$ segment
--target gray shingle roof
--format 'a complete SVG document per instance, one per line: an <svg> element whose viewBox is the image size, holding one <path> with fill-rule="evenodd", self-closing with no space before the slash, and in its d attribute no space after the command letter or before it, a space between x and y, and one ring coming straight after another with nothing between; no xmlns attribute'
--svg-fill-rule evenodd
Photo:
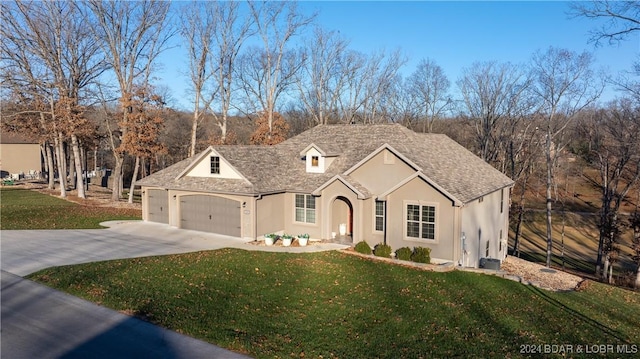
<svg viewBox="0 0 640 359"><path fill-rule="evenodd" d="M398 124L379 125L320 125L274 146L215 146L215 150L244 176L247 180L183 177L175 178L192 164L193 159L187 159L138 181L138 185L209 192L256 194L285 191L295 191L310 193L338 174L361 192L371 195L368 190L343 173L348 170L383 145L387 144L418 166L426 176L461 202L466 203L501 188L512 185L512 180L445 135L416 133ZM299 153L312 143L329 153L339 154L324 173L306 173L305 163Z"/></svg>

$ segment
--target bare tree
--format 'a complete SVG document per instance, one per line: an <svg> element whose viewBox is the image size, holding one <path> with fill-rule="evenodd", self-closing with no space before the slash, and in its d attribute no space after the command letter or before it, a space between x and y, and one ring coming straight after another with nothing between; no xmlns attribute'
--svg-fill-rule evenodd
<svg viewBox="0 0 640 359"><path fill-rule="evenodd" d="M3 48L3 53L11 60L13 69L18 69L19 79L14 84L20 83L32 95L39 96L42 101L49 103L50 117L53 124L53 139L57 150L63 152L63 144L66 138L70 138L76 181L75 185L78 191L78 197L85 198L82 176L82 165L79 136L92 130L83 116L80 102L81 91L93 82L105 69L97 42L89 35L84 18L76 6L68 2L44 2L40 3L17 1L3 12L3 34L7 41ZM61 188L61 195L65 196L66 168L64 156L58 153Z"/></svg>
<svg viewBox="0 0 640 359"><path fill-rule="evenodd" d="M389 121L396 123L400 123L414 130L418 129L420 124L422 110L417 103L418 99L410 92L407 79L398 76L394 82L392 91L387 104L389 111ZM422 122L423 127L424 129L424 122Z"/></svg>
<svg viewBox="0 0 640 359"><path fill-rule="evenodd" d="M389 98L393 96L394 85L398 76L398 71L406 62L406 58L401 54L400 50L396 50L387 55L383 52L371 55L363 74L364 85L365 89L362 103L364 123L373 123L388 122L386 105Z"/></svg>
<svg viewBox="0 0 640 359"><path fill-rule="evenodd" d="M597 44L602 41L606 41L610 44L615 44L626 39L634 32L640 31L640 3L636 1L599 1L594 1L574 2L570 3L572 14L577 17L583 17L594 20L604 20L603 24L591 32L591 40Z"/></svg>
<svg viewBox="0 0 640 359"><path fill-rule="evenodd" d="M434 121L442 116L452 104L449 93L450 83L443 70L433 59L422 59L419 63L415 71L408 77L407 82L408 92L414 99L414 103L418 106L420 115L423 119L423 125L422 132L433 132L433 125Z"/></svg>
<svg viewBox="0 0 640 359"><path fill-rule="evenodd" d="M629 226L632 230L632 247L633 253L632 258L636 265L636 277L634 285L635 289L640 289L640 214L639 207L640 199L636 203L636 207L629 220Z"/></svg>
<svg viewBox="0 0 640 359"><path fill-rule="evenodd" d="M213 54L211 67L214 72L214 91L217 95L211 105L211 113L221 132L220 141L225 144L227 140L228 122L236 88L235 70L240 52L246 40L253 35L252 25L254 24L255 18L248 16L244 17L240 15L241 10L238 2L228 1L211 3L216 5L212 8L214 23Z"/></svg>
<svg viewBox="0 0 640 359"><path fill-rule="evenodd" d="M533 90L537 99L541 105L539 110L544 119L545 142L544 149L546 168L546 185L547 253L546 264L548 268L551 264L553 243L552 238L552 193L554 181L554 170L557 160L567 145L567 141L564 137L565 129L579 111L596 101L604 88L603 81L598 81L591 68L593 61L592 54L586 53L578 54L565 49L550 48L544 52L539 51L534 54L532 61L532 69L535 80Z"/></svg>
<svg viewBox="0 0 640 359"><path fill-rule="evenodd" d="M252 33L251 25L254 19L250 16L240 17L240 3L231 1L222 1L200 2L196 1L183 9L182 18L182 32L188 46L191 80L194 92L194 116L192 124L190 155L195 153L197 127L206 109L210 109L210 113L220 130L220 141L225 144L227 133L227 124L233 100L233 95L236 90L235 69L242 46Z"/></svg>
<svg viewBox="0 0 640 359"><path fill-rule="evenodd" d="M206 109L212 100L212 96L216 94L211 90L210 96L203 99L204 91L207 84L214 72L209 68L209 64L212 53L211 44L214 33L215 20L208 9L210 2L193 1L188 5L182 8L181 17L181 34L186 43L189 66L189 75L193 92L193 102L194 106L190 138L189 157L194 156L196 148L198 127L202 120Z"/></svg>
<svg viewBox="0 0 640 359"><path fill-rule="evenodd" d="M345 75L338 102L340 119L344 123L371 123L388 121L386 105L396 97L397 84L399 80L398 71L406 60L398 50L387 54L382 50L368 55L352 50L345 53L342 60L342 70Z"/></svg>
<svg viewBox="0 0 640 359"><path fill-rule="evenodd" d="M512 138L516 134L512 131L518 127L509 121L515 121L528 114L531 107L529 94L531 81L527 74L520 70L518 66L508 63L486 62L484 63L476 63L470 68L463 70L463 75L458 84L468 113L475 125L477 151L480 157L486 161L494 164L505 157L503 142L505 135Z"/></svg>
<svg viewBox="0 0 640 359"><path fill-rule="evenodd" d="M93 21L88 25L94 30L93 35L99 42L118 84L121 103L126 103L127 99L131 97L136 82L144 83L141 79L147 76L155 63L159 54L165 49L169 38L173 35L173 31L169 24L168 18L170 3L165 1L151 0L128 2L89 0L86 4L92 15ZM124 160L124 153L118 151L120 138L126 135L128 118L126 109L124 109L120 127L117 131L121 136L112 136L112 142L111 146L114 152L115 166L112 175L114 180L113 185L112 200L117 201L122 195L122 168Z"/></svg>
<svg viewBox="0 0 640 359"><path fill-rule="evenodd" d="M584 155L596 165L599 171L599 178L592 181L597 184L601 191L602 206L600 211L599 258L603 264L602 277L612 281L611 269L612 261L618 251L617 243L620 232L621 222L619 215L619 210L626 196L640 178L640 143L638 139L640 135L640 115L630 99L623 99L611 104L608 110L598 111L594 117L594 121L585 125L584 134L588 140L590 150Z"/></svg>
<svg viewBox="0 0 640 359"><path fill-rule="evenodd" d="M298 11L296 2L265 2L248 2L249 10L254 22L257 34L262 42L262 49L254 49L244 57L241 80L247 97L252 98L254 102L259 104L259 110L267 119L269 133L273 128L274 115L277 110L278 99L289 87L293 83L295 74L303 64L300 54L290 48L290 42L295 36L300 34L307 26L311 24L316 15L305 16Z"/></svg>
<svg viewBox="0 0 640 359"><path fill-rule="evenodd" d="M344 85L340 92L338 99L338 109L341 122L346 123L355 122L356 115L362 108L362 98L364 97L365 87L364 72L367 65L367 56L363 53L349 49L343 56L342 63L342 70L346 77L344 80Z"/></svg>
<svg viewBox="0 0 640 359"><path fill-rule="evenodd" d="M636 1L598 1L570 2L571 9L570 13L575 17L583 17L600 23L598 27L591 31L591 36L590 41L598 45L605 41L610 45L615 45L630 38L635 33L640 31L640 2ZM621 76L612 83L635 98L640 102L640 81L636 80L628 73L619 75ZM640 74L640 61L635 61L633 69L629 72L636 75Z"/></svg>
<svg viewBox="0 0 640 359"><path fill-rule="evenodd" d="M305 109L313 119L314 124L327 124L331 119L336 120L338 116L338 108L339 98L342 93L348 75L345 71L350 68L344 64L344 54L348 47L348 41L340 37L339 33L333 31L329 32L317 27L311 40L306 46L306 62L296 81L300 95L301 102Z"/></svg>

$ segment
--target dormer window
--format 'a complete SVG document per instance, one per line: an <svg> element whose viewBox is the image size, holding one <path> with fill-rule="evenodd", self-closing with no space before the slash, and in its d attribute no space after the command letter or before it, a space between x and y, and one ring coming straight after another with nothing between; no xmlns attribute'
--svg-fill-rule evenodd
<svg viewBox="0 0 640 359"><path fill-rule="evenodd" d="M211 156L210 159L210 168L211 174L220 174L220 160L219 156Z"/></svg>
<svg viewBox="0 0 640 359"><path fill-rule="evenodd" d="M314 144L311 144L299 153L301 157L305 162L306 173L324 173L338 155L336 154L328 154Z"/></svg>

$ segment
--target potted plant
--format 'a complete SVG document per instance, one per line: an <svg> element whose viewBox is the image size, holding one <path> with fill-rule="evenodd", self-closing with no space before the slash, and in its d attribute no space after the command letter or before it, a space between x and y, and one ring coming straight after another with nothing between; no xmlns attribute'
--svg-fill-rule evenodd
<svg viewBox="0 0 640 359"><path fill-rule="evenodd" d="M298 235L298 241L300 246L306 246L308 242L309 238L309 234L305 233L306 234L302 234Z"/></svg>
<svg viewBox="0 0 640 359"><path fill-rule="evenodd" d="M265 243L268 247L269 246L273 245L276 238L276 234L265 234L264 237Z"/></svg>
<svg viewBox="0 0 640 359"><path fill-rule="evenodd" d="M290 246L292 242L292 236L287 234L283 234L281 238L282 238L282 242L283 246Z"/></svg>

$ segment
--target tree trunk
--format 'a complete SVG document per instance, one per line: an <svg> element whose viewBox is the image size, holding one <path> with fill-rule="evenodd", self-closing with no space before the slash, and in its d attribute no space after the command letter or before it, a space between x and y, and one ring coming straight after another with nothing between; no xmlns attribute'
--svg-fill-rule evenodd
<svg viewBox="0 0 640 359"><path fill-rule="evenodd" d="M67 196L66 191L66 160L64 154L64 150L61 141L61 134L56 134L54 138L55 146L56 157L58 164L58 175L60 186L60 196L63 198Z"/></svg>
<svg viewBox="0 0 640 359"><path fill-rule="evenodd" d="M221 144L225 144L226 140L227 131L227 127L226 118L225 118L222 123L219 123L219 127L221 132L220 140Z"/></svg>
<svg viewBox="0 0 640 359"><path fill-rule="evenodd" d="M596 263L595 274L597 278L604 278L606 272L602 270L603 255L604 237L601 229L600 233L597 252L597 258ZM602 220L601 223L603 223Z"/></svg>
<svg viewBox="0 0 640 359"><path fill-rule="evenodd" d="M48 156L47 157L46 146L46 142L40 144L40 147L41 155L44 161L44 164L43 173L49 173Z"/></svg>
<svg viewBox="0 0 640 359"><path fill-rule="evenodd" d="M191 141L189 151L189 157L193 157L195 155L195 151L197 138L197 133L198 123L200 115L199 108L198 109L199 103L198 98L199 94L197 92L196 95L196 107L194 112L192 125L191 130L191 135L190 133Z"/></svg>
<svg viewBox="0 0 640 359"><path fill-rule="evenodd" d="M97 159L98 157L98 145L94 146L94 158L93 169L91 170L96 170L98 167Z"/></svg>
<svg viewBox="0 0 640 359"><path fill-rule="evenodd" d="M608 282L610 284L614 284L613 275L613 263L610 263L609 267Z"/></svg>
<svg viewBox="0 0 640 359"><path fill-rule="evenodd" d="M49 143L45 143L45 149L47 156L46 155L48 166L48 189L54 190L55 188L55 175L54 156L51 147Z"/></svg>
<svg viewBox="0 0 640 359"><path fill-rule="evenodd" d="M115 162L115 166L113 170L111 175L113 178L112 184L113 186L112 191L112 195L111 200L117 202L121 198L122 192L121 190L122 186L122 175L123 165L124 159L122 155L118 154L118 155L114 156Z"/></svg>
<svg viewBox="0 0 640 359"><path fill-rule="evenodd" d="M553 184L552 177L552 167L553 165L551 153L551 131L549 126L547 133L546 140L546 148L545 148L547 172L546 191L546 227L547 243L546 266L550 267L551 262L552 250L552 185Z"/></svg>
<svg viewBox="0 0 640 359"><path fill-rule="evenodd" d="M563 199L562 204L562 217L561 238L561 254L562 268L564 271L565 267L565 256L564 258L565 250L564 240L565 238L565 227L566 217L564 201Z"/></svg>
<svg viewBox="0 0 640 359"><path fill-rule="evenodd" d="M609 254L605 254L604 257L603 270L602 275L602 279L606 281L609 273L610 267Z"/></svg>
<svg viewBox="0 0 640 359"><path fill-rule="evenodd" d="M522 190L520 197L518 215L516 226L514 242L514 253L519 259L520 255L520 251L519 249L523 218L525 210L525 197L527 178L525 177L523 181Z"/></svg>
<svg viewBox="0 0 640 359"><path fill-rule="evenodd" d="M76 159L70 146L67 145L67 152L66 150L68 168L69 172L68 181L69 188L73 189L72 190L76 189L76 180L77 176L76 171Z"/></svg>
<svg viewBox="0 0 640 359"><path fill-rule="evenodd" d="M135 186L135 182L137 178L140 164L140 157L136 156L133 174L130 187L128 199L128 203L133 203L134 191Z"/></svg>
<svg viewBox="0 0 640 359"><path fill-rule="evenodd" d="M609 189L608 174L609 170L608 165L608 159L600 167L601 177L603 182L602 185L602 206L600 214L600 220L601 228L599 232L599 238L597 255L596 266L596 277L603 279L607 276L607 272L605 268L601 273L602 267L602 262L604 253L604 244L607 234L604 225L607 221L610 209L610 202Z"/></svg>
<svg viewBox="0 0 640 359"><path fill-rule="evenodd" d="M269 129L267 138L270 139L272 138L273 128L273 111L270 107L267 111L268 119L268 127Z"/></svg>
<svg viewBox="0 0 640 359"><path fill-rule="evenodd" d="M82 157L81 155L77 136L74 133L71 137L72 141L72 148L75 165L76 179L76 184L77 194L79 198L85 199L86 197L83 178L82 173L83 173L82 168Z"/></svg>
<svg viewBox="0 0 640 359"><path fill-rule="evenodd" d="M637 267L636 274L636 278L634 288L636 289L640 289L640 263Z"/></svg>

